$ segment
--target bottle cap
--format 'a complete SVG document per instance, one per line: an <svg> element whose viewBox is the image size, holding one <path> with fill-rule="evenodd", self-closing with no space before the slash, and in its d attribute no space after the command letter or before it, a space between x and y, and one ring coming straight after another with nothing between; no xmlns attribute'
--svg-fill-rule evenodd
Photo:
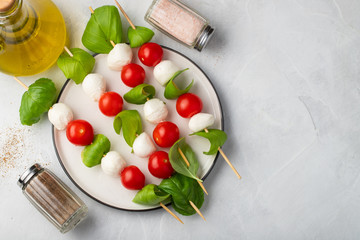
<svg viewBox="0 0 360 240"><path fill-rule="evenodd" d="M2 13L6 12L12 8L16 1L17 0L0 0L0 13Z"/></svg>
<svg viewBox="0 0 360 240"><path fill-rule="evenodd" d="M26 185L33 177L34 176L43 169L40 165L36 163L23 173L20 177L17 183L20 188L21 186L22 190Z"/></svg>
<svg viewBox="0 0 360 240"><path fill-rule="evenodd" d="M198 40L194 47L196 49L201 52L203 48L207 45L208 41L210 40L213 35L214 31L214 27L213 29L209 24L204 30L201 35L200 35Z"/></svg>

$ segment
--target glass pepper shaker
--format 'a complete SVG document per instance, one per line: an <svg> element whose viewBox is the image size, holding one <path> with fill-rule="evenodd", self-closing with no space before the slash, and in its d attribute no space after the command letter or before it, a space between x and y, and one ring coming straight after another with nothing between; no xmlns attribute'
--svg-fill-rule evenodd
<svg viewBox="0 0 360 240"><path fill-rule="evenodd" d="M58 178L48 170L43 168L39 164L35 164L20 176L18 184L22 189L23 193L29 200L52 224L59 229L61 233L65 233L72 229L86 217L88 209L82 200L72 191Z"/></svg>
<svg viewBox="0 0 360 240"><path fill-rule="evenodd" d="M147 12L145 16L145 20L157 29L165 34L191 48L201 51L207 44L214 32L214 28L209 25L209 21L204 18L195 11L178 0L154 0Z"/></svg>

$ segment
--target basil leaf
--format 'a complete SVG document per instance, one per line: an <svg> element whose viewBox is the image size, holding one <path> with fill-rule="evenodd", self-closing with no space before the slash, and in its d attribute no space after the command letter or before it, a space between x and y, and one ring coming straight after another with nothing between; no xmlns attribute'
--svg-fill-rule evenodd
<svg viewBox="0 0 360 240"><path fill-rule="evenodd" d="M170 149L169 154L169 159L172 166L175 171L186 176L202 182L202 180L197 177L196 174L198 170L199 166L197 159L195 154L189 145L185 142L185 138L181 138L176 142L174 144ZM180 154L178 148L180 148L187 159L190 165L188 168L184 160Z"/></svg>
<svg viewBox="0 0 360 240"><path fill-rule="evenodd" d="M113 48L110 42L110 39L116 43L120 43L123 41L122 26L121 19L118 11L115 6L103 6L94 10L94 12L88 22L82 37L82 42L85 47L90 50L96 53L109 53Z"/></svg>
<svg viewBox="0 0 360 240"><path fill-rule="evenodd" d="M135 26L135 29L134 29L130 26L127 33L131 48L134 48L139 47L145 43L150 41L154 35L154 33L151 29L144 27L139 26Z"/></svg>
<svg viewBox="0 0 360 240"><path fill-rule="evenodd" d="M177 85L174 82L175 78L185 71L189 69L188 68L176 72L172 77L167 84L165 88L164 95L166 99L175 99L184 94L188 92L191 88L194 82L194 80L184 89L183 90L179 89Z"/></svg>
<svg viewBox="0 0 360 240"><path fill-rule="evenodd" d="M140 116L137 110L125 110L116 115L116 116L113 123L114 129L117 134L120 134L121 129L123 129L123 135L126 142L131 148L136 137L136 135L142 134L142 125Z"/></svg>
<svg viewBox="0 0 360 240"><path fill-rule="evenodd" d="M204 201L204 194L202 189L196 180L192 179L180 174L174 174L171 178L165 179L160 183L159 188L163 191L170 194L172 198L172 205L177 212L181 214L186 216L195 214L196 212L192 207L188 201L191 201L200 209Z"/></svg>
<svg viewBox="0 0 360 240"><path fill-rule="evenodd" d="M152 85L146 84L141 84L132 89L124 95L124 99L129 103L138 104L143 104L149 99L153 98L156 92L154 87Z"/></svg>
<svg viewBox="0 0 360 240"><path fill-rule="evenodd" d="M106 153L110 151L110 148L111 144L108 138L102 134L98 134L97 136L96 134L93 141L94 142L84 148L81 154L82 160L86 167L92 167L97 165L101 163L101 160Z"/></svg>
<svg viewBox="0 0 360 240"><path fill-rule="evenodd" d="M204 154L208 155L212 155L217 153L219 147L220 147L226 142L227 138L227 136L225 132L217 129L208 129L208 133L207 133L204 131L202 131L196 132L190 135L195 135L203 137L208 139L209 140L211 145L209 150L208 152L204 152Z"/></svg>
<svg viewBox="0 0 360 240"><path fill-rule="evenodd" d="M87 52L81 49L77 48L73 48L69 50L73 55L73 57L72 57L68 55L70 54L66 53L61 54L57 61L58 66L64 74L66 78L74 80L75 83L78 84L82 82L88 73L89 74L93 69L95 64L95 60L93 56Z"/></svg>
<svg viewBox="0 0 360 240"><path fill-rule="evenodd" d="M164 192L158 188L159 187L153 184L149 184L139 191L138 192L132 201L135 203L146 205L155 205L168 199L169 199L170 195L168 193Z"/></svg>
<svg viewBox="0 0 360 240"><path fill-rule="evenodd" d="M56 88L54 84L51 79L45 78L40 78L29 86L28 90L23 95L21 101L21 105L19 109L21 124L30 126L35 123L39 121L42 114L48 111L55 101L56 99Z"/></svg>

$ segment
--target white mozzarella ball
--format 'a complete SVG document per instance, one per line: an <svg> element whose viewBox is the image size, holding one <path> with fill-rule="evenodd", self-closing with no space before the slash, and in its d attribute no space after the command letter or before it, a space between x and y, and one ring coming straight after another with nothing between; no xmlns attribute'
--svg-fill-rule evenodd
<svg viewBox="0 0 360 240"><path fill-rule="evenodd" d="M153 142L150 137L147 133L143 132L136 138L133 144L133 148L134 154L140 157L144 158L149 156L154 152L156 151L156 148Z"/></svg>
<svg viewBox="0 0 360 240"><path fill-rule="evenodd" d="M159 99L155 98L148 100L144 105L144 109L145 119L154 124L156 124L166 119L166 118L168 114L168 110L165 103Z"/></svg>
<svg viewBox="0 0 360 240"><path fill-rule="evenodd" d="M197 132L203 130L208 127L214 124L214 118L212 114L204 113L198 113L191 117L191 118L189 122L189 129L194 132Z"/></svg>
<svg viewBox="0 0 360 240"><path fill-rule="evenodd" d="M48 117L49 121L53 124L56 129L60 130L64 130L67 126L69 122L73 120L73 113L71 109L65 104L63 103L57 103L53 105L48 112Z"/></svg>
<svg viewBox="0 0 360 240"><path fill-rule="evenodd" d="M164 60L155 66L153 73L154 75L154 77L160 84L164 86L171 78L176 72L180 70L181 69L172 62L173 61L168 60Z"/></svg>
<svg viewBox="0 0 360 240"><path fill-rule="evenodd" d="M101 163L101 167L105 174L110 175L115 177L118 176L125 167L126 166L126 162L123 158L118 152L114 151L110 151L102 158Z"/></svg>
<svg viewBox="0 0 360 240"><path fill-rule="evenodd" d="M108 55L107 60L108 65L111 70L120 71L121 71L123 67L131 62L133 57L133 53L131 48L128 44L122 43L118 44L116 44L114 48L110 51Z"/></svg>
<svg viewBox="0 0 360 240"><path fill-rule="evenodd" d="M99 101L101 95L105 92L106 88L106 81L102 75L95 73L90 73L92 74L88 74L84 79L82 83L82 87L84 92L95 101Z"/></svg>

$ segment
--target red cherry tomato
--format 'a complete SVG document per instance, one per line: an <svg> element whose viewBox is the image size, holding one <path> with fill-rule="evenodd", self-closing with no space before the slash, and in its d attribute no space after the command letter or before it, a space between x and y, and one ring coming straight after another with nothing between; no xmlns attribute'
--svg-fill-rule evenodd
<svg viewBox="0 0 360 240"><path fill-rule="evenodd" d="M101 96L99 100L99 107L102 113L107 116L114 116L121 112L123 105L123 100L121 96L118 93L114 92L107 92L102 95Z"/></svg>
<svg viewBox="0 0 360 240"><path fill-rule="evenodd" d="M143 83L144 83L145 77L145 72L143 68L139 65L134 63L131 63L124 66L121 72L121 78L125 85L126 85L129 87L135 87Z"/></svg>
<svg viewBox="0 0 360 240"><path fill-rule="evenodd" d="M171 147L179 138L179 129L176 124L173 123L168 121L164 121L166 122L160 122L155 128L153 132L153 138L156 144L161 147L168 148L166 147Z"/></svg>
<svg viewBox="0 0 360 240"><path fill-rule="evenodd" d="M130 190L138 190L143 188L145 184L145 177L143 173L141 172L139 168L133 165L131 165L127 167L121 172L121 181L124 187Z"/></svg>
<svg viewBox="0 0 360 240"><path fill-rule="evenodd" d="M163 55L163 51L160 45L159 45L155 43L149 42L150 43L146 43L141 46L138 52L138 56L140 60L143 64L147 66L152 67L156 66L162 59Z"/></svg>
<svg viewBox="0 0 360 240"><path fill-rule="evenodd" d="M90 123L84 120L72 120L68 125L66 131L66 135L69 141L74 144L83 146L88 145L92 143L94 137L93 128Z"/></svg>
<svg viewBox="0 0 360 240"><path fill-rule="evenodd" d="M196 114L201 112L202 110L203 105L201 99L196 95L192 93L188 93L181 95L177 100L176 105L176 109L179 115L185 118L189 118Z"/></svg>
<svg viewBox="0 0 360 240"><path fill-rule="evenodd" d="M149 158L148 164L148 168L151 174L156 177L159 178L163 178L163 179L171 177L171 176L174 171L169 160L168 153L167 153L163 151L157 151L152 154Z"/></svg>

